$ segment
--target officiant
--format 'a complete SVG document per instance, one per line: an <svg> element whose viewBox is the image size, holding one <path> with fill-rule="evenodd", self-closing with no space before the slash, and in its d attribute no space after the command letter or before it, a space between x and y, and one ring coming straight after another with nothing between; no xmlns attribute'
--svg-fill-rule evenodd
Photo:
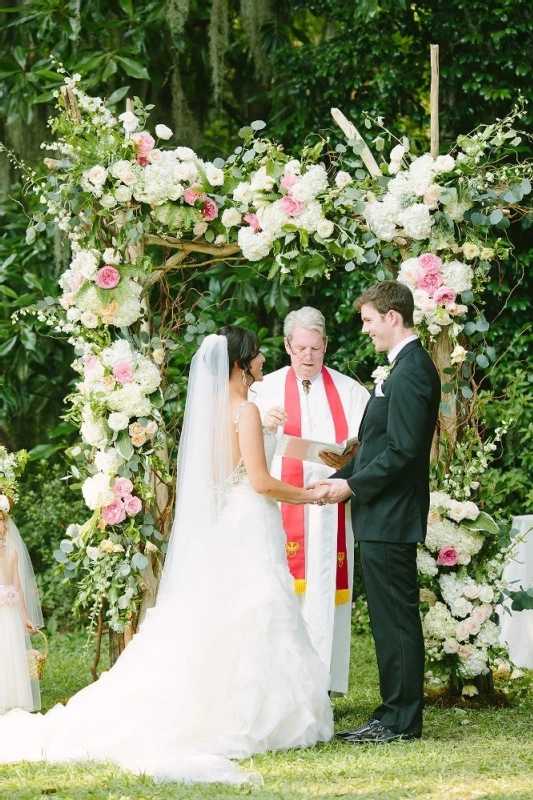
<svg viewBox="0 0 533 800"><path fill-rule="evenodd" d="M351 632L351 614L354 544L349 505L297 505L281 504L288 561L295 587L314 647L330 671L330 691L334 694L347 694ZM252 386L249 397L258 405L265 427L276 433L281 445L283 434L329 443L339 443L356 436L369 395L366 389L355 380L324 365L327 343L325 319L321 312L311 307L304 307L289 313L284 322L285 348L291 364L265 376L263 381ZM272 465L272 475L294 485L304 486L329 477L332 469L338 469L348 463L354 451L344 456L322 453L323 465L275 456Z"/></svg>

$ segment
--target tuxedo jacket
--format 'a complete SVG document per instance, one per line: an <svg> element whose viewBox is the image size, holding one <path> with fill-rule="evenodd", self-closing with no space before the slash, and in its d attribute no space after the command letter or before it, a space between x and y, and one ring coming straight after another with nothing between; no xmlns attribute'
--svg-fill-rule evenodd
<svg viewBox="0 0 533 800"><path fill-rule="evenodd" d="M416 339L404 346L394 361L388 379L382 383L383 396L377 396L374 389L367 405L359 431L359 448L356 455L347 466L338 471L333 477L346 479L353 493L351 500L352 519L355 538L361 541L377 541L397 543L411 543L422 542L426 536L429 505L429 472L430 452L440 404L441 386L438 373L429 355Z"/></svg>

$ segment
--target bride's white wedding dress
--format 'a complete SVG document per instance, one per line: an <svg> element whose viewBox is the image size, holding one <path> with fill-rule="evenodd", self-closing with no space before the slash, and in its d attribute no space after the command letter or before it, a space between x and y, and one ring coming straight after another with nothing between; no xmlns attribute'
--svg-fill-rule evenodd
<svg viewBox="0 0 533 800"><path fill-rule="evenodd" d="M277 503L254 492L242 462L218 485L215 522L207 523L203 499L198 497L196 510L187 507L188 521L178 503L176 519L185 525L193 523L184 546L176 547L167 564L158 602L113 668L72 698L65 707L58 705L45 715L33 715L17 710L0 717L0 762L29 761L110 760L127 769L148 774L159 780L241 783L261 779L228 759L242 759L264 751L309 746L332 737L333 721L328 695L329 675L313 649L296 602L285 553L285 539ZM265 433L265 446L268 462L273 457L276 439ZM180 464L181 493L187 489L187 479ZM190 424L187 431L189 446L194 444ZM205 536L202 524L211 525L210 536ZM211 438L218 433L216 412ZM181 536L175 522L173 536Z"/></svg>

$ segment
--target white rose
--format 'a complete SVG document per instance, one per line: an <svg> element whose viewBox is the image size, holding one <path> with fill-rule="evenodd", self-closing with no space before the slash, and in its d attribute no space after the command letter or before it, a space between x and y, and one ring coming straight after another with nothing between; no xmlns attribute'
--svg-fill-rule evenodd
<svg viewBox="0 0 533 800"><path fill-rule="evenodd" d="M106 194L101 197L100 201L102 206L105 208L111 209L117 205L117 201L115 197L110 194Z"/></svg>
<svg viewBox="0 0 533 800"><path fill-rule="evenodd" d="M465 517L465 513L464 504L460 502L451 500L448 504L447 508L449 517L456 522L462 521Z"/></svg>
<svg viewBox="0 0 533 800"><path fill-rule="evenodd" d="M176 201L183 195L184 189L182 185L178 183L172 186L167 189L167 196L169 200Z"/></svg>
<svg viewBox="0 0 533 800"><path fill-rule="evenodd" d="M155 130L156 136L160 139L167 140L171 138L174 132L164 124L157 124Z"/></svg>
<svg viewBox="0 0 533 800"><path fill-rule="evenodd" d="M479 589L477 585L473 584L468 584L464 586L463 591L464 596L470 600L477 599L479 593Z"/></svg>
<svg viewBox="0 0 533 800"><path fill-rule="evenodd" d="M423 197L423 203L433 210L436 209L438 206L440 195L440 187L436 184L431 184L425 191Z"/></svg>
<svg viewBox="0 0 533 800"><path fill-rule="evenodd" d="M121 254L113 248L105 248L103 256L103 260L106 265L116 265L120 264L121 260Z"/></svg>
<svg viewBox="0 0 533 800"><path fill-rule="evenodd" d="M110 486L110 476L103 473L99 473L86 479L82 486L82 493L86 504L92 511L106 506L113 502L114 498L114 494Z"/></svg>
<svg viewBox="0 0 533 800"><path fill-rule="evenodd" d="M327 219L323 218L318 222L316 230L317 234L322 238L325 239L329 238L332 234L334 230L334 223Z"/></svg>
<svg viewBox="0 0 533 800"><path fill-rule="evenodd" d="M452 156L448 155L441 155L436 158L433 168L435 172L441 173L445 172L449 172L453 170L455 166L455 160Z"/></svg>
<svg viewBox="0 0 533 800"><path fill-rule="evenodd" d="M390 155L390 160L393 162L397 162L401 161L405 154L405 149L402 145L398 144L391 150Z"/></svg>
<svg viewBox="0 0 533 800"><path fill-rule="evenodd" d="M81 318L81 313L79 309L75 307L72 307L67 310L66 316L68 321L73 322L77 321Z"/></svg>
<svg viewBox="0 0 533 800"><path fill-rule="evenodd" d="M187 147L177 147L175 151L176 157L183 161L188 161L196 159L196 155L192 149Z"/></svg>
<svg viewBox="0 0 533 800"><path fill-rule="evenodd" d="M5 513L9 513L10 508L9 499L4 494L0 494L0 511L4 512Z"/></svg>
<svg viewBox="0 0 533 800"><path fill-rule="evenodd" d="M84 326L90 329L94 329L94 328L98 327L98 317L94 313L89 311L86 311L81 314L81 321Z"/></svg>
<svg viewBox="0 0 533 800"><path fill-rule="evenodd" d="M243 182L237 185L233 192L233 198L236 202L240 203L247 204L252 200L253 195L250 184L251 183Z"/></svg>
<svg viewBox="0 0 533 800"><path fill-rule="evenodd" d="M451 364L462 364L465 360L467 351L462 346L458 345L454 349L451 354Z"/></svg>
<svg viewBox="0 0 533 800"><path fill-rule="evenodd" d="M135 114L131 111L127 111L118 116L120 121L121 121L125 131L128 133L135 131L139 126L139 121Z"/></svg>
<svg viewBox="0 0 533 800"><path fill-rule="evenodd" d="M86 548L86 553L89 558L94 561L97 561L99 557L100 553L100 552L99 548L90 546Z"/></svg>
<svg viewBox="0 0 533 800"><path fill-rule="evenodd" d="M158 429L158 426L156 422L152 420L150 420L147 424L145 428L145 433L146 431L147 436L152 437L154 436Z"/></svg>
<svg viewBox="0 0 533 800"><path fill-rule="evenodd" d="M224 174L222 170L209 163L205 167L205 171L207 179L212 186L219 186L223 185L224 181Z"/></svg>
<svg viewBox="0 0 533 800"><path fill-rule="evenodd" d="M473 502L469 501L464 503L464 518L470 520L476 520L479 515L479 507ZM477 488L472 485L473 488Z"/></svg>
<svg viewBox="0 0 533 800"><path fill-rule="evenodd" d="M338 188L342 189L343 188L352 182L352 178L348 172L344 171L339 171L335 178L335 182Z"/></svg>
<svg viewBox="0 0 533 800"><path fill-rule="evenodd" d="M451 610L454 616L461 618L465 617L470 614L473 608L472 603L463 597L459 597L452 602L451 606Z"/></svg>
<svg viewBox="0 0 533 800"><path fill-rule="evenodd" d="M123 430L128 427L129 421L129 417L125 414L121 412L115 412L110 414L107 423L111 430L115 431L119 431Z"/></svg>
<svg viewBox="0 0 533 800"><path fill-rule="evenodd" d="M485 585L479 586L479 599L484 603L491 603L494 598L494 591L491 586Z"/></svg>
<svg viewBox="0 0 533 800"><path fill-rule="evenodd" d="M103 166L97 165L84 172L84 176L95 186L103 186L107 178L108 174L107 170Z"/></svg>
<svg viewBox="0 0 533 800"><path fill-rule="evenodd" d="M456 630L456 637L458 641L463 641L469 638L469 634L468 625L466 621L462 621L457 625Z"/></svg>
<svg viewBox="0 0 533 800"><path fill-rule="evenodd" d="M458 551L457 563L460 565L467 565L469 564L471 560L471 556L469 553L460 551L459 553Z"/></svg>
<svg viewBox="0 0 533 800"><path fill-rule="evenodd" d="M459 648L459 642L455 639L447 639L443 645L444 652L448 654L456 654Z"/></svg>
<svg viewBox="0 0 533 800"><path fill-rule="evenodd" d="M206 231L208 227L207 223L203 221L199 221L201 222L197 222L193 228L193 232L195 236L199 236L203 235Z"/></svg>
<svg viewBox="0 0 533 800"><path fill-rule="evenodd" d="M241 214L234 208L228 208L223 211L221 218L221 223L227 228L233 227L238 225L241 221Z"/></svg>
<svg viewBox="0 0 533 800"><path fill-rule="evenodd" d="M156 364L160 365L163 363L164 359L164 350L160 348L153 350L152 356L153 360Z"/></svg>
<svg viewBox="0 0 533 800"><path fill-rule="evenodd" d="M115 191L115 198L120 202L129 202L132 197L132 191L128 187L124 185L125 186L119 186Z"/></svg>
<svg viewBox="0 0 533 800"><path fill-rule="evenodd" d="M439 325L437 324L431 324L429 325L428 326L428 330L431 335L437 335L439 334L441 329Z"/></svg>
<svg viewBox="0 0 533 800"><path fill-rule="evenodd" d="M481 628L481 623L476 619L470 616L466 621L469 633L472 635L477 635Z"/></svg>
<svg viewBox="0 0 533 800"><path fill-rule="evenodd" d="M467 242L463 245L462 249L463 255L469 260L473 259L480 255L480 250L478 246L474 243Z"/></svg>

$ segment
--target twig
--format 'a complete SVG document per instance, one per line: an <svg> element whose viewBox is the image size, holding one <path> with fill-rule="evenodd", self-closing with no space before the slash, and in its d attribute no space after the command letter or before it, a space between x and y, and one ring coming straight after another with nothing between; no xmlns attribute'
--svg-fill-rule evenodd
<svg viewBox="0 0 533 800"><path fill-rule="evenodd" d="M433 158L437 158L439 154L439 45L430 45L431 76L430 105L431 155Z"/></svg>

